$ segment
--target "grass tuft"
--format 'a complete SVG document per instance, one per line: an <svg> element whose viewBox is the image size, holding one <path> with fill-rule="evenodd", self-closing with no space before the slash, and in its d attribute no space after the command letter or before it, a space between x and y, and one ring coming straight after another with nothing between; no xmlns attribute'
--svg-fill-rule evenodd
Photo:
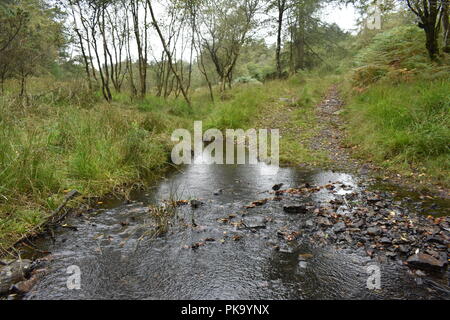
<svg viewBox="0 0 450 320"><path fill-rule="evenodd" d="M408 172L413 169L436 179L443 184L449 185L450 167L450 100L450 79L433 80L420 80L396 85L388 84L377 84L371 87L365 92L351 99L348 108L347 117L349 121L348 129L350 134L350 143L359 145L360 155L369 157L386 167L404 172Z"/></svg>

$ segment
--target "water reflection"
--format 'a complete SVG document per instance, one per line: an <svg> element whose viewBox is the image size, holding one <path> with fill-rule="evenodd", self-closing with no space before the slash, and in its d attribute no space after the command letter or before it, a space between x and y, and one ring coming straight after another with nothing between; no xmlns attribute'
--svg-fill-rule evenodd
<svg viewBox="0 0 450 320"><path fill-rule="evenodd" d="M274 251L274 244L284 245L276 233L280 230L300 231L309 216L288 215L283 212L283 202L271 201L261 207L245 211L244 206L253 201L273 196L269 192L275 183L284 183L285 187L297 187L305 183L321 185L339 181L345 185L337 192L343 195L358 189L358 180L350 175L325 171L312 171L289 168L280 168L276 175L264 175L271 169L266 165L209 165L199 164L188 166L172 173L149 193L136 194L136 198L148 203L154 203L172 197L187 199L202 199L206 204L195 211L189 206L180 207L178 214L187 225L180 228L164 237L150 241L140 239L136 230L150 228L144 223L148 217L146 206L138 203L116 207L102 214L73 219L69 223L77 226L78 232L65 232L59 235L56 242L44 241L40 244L42 250L51 251L55 258L51 265L52 270L26 298L32 299L73 298L79 299L100 298L152 299L287 299L392 298L431 297L426 288L420 288L402 267L394 264L383 267L383 291L374 293L366 288L366 266L371 261L353 252L336 252L329 248L318 249L307 240L291 244L284 252ZM255 232L238 229L232 225L219 223L217 219L236 214L238 219L267 219L266 228ZM66 278L65 269L71 264L79 264L83 274L81 291L70 291L63 285ZM299 201L323 202L332 198L333 194L325 189ZM298 256L307 253L312 257L300 264ZM204 242L197 250L185 248L199 242ZM192 216L195 220L196 227L189 226ZM214 190L223 190L215 195ZM124 220L130 225L123 226ZM206 238L214 241L205 242Z"/></svg>

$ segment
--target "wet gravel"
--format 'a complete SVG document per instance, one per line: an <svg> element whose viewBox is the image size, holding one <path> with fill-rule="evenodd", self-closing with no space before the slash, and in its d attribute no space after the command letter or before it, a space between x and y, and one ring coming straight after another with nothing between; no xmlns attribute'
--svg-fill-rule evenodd
<svg viewBox="0 0 450 320"><path fill-rule="evenodd" d="M420 213L433 205L417 197L398 200L392 192L371 190L365 180L343 173L282 168L276 176L264 176L260 167L189 166L183 173L174 172L149 192L144 191L134 195L131 203L105 203L103 208L70 217L55 233L55 240L44 238L34 243L38 250L23 254L29 259L41 258L39 279L33 282L27 293L10 292L9 298L42 299L449 299L449 278L445 260L448 256L448 219L445 214L450 204L441 204L432 217ZM178 190L175 216L170 222L168 231L154 236L158 228L155 214L163 212L154 206L167 207L174 188ZM81 290L67 290L67 268L74 265L79 266L82 274ZM372 265L381 269L381 290L367 289L368 270Z"/></svg>
<svg viewBox="0 0 450 320"><path fill-rule="evenodd" d="M371 177L375 177L384 183L394 184L404 190L408 190L414 192L419 192L437 196L443 198L450 199L450 191L443 186L429 179L416 168L411 168L411 174L405 176L393 171L389 171L370 161L358 158L352 155L358 148L349 144L346 139L346 122L343 114L345 111L345 104L340 95L339 88L336 84L330 88L325 97L316 107L316 115L320 125L320 129L311 141L310 146L312 150L321 151L325 151L329 158L329 163L328 168L340 171L349 172L362 176Z"/></svg>

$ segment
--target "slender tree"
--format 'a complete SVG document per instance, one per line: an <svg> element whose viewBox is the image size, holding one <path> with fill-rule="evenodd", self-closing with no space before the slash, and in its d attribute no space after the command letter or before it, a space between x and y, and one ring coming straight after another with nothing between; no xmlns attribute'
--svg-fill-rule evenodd
<svg viewBox="0 0 450 320"><path fill-rule="evenodd" d="M450 53L450 17L449 19L450 13L450 0L443 0L442 15L443 36L443 51L447 53Z"/></svg>
<svg viewBox="0 0 450 320"><path fill-rule="evenodd" d="M289 3L288 0L274 0L269 2L268 11L275 9L276 11L277 38L276 47L276 55L275 59L276 63L277 77L281 79L282 73L281 53L282 47L282 36L285 19L286 11L287 13Z"/></svg>
<svg viewBox="0 0 450 320"><path fill-rule="evenodd" d="M146 2L150 11L152 22L152 24L156 31L159 37L168 61L169 66L176 79L183 96L187 104L191 107L191 102L185 87L179 74L175 67L172 53L166 41L156 18L152 4L151 0L147 0Z"/></svg>
<svg viewBox="0 0 450 320"><path fill-rule="evenodd" d="M429 56L432 60L436 59L439 53L439 49L438 40L439 35L441 26L442 16L445 10L448 0L407 0L407 4L411 11L420 19L419 26L425 31L426 39L426 47L428 51Z"/></svg>
<svg viewBox="0 0 450 320"><path fill-rule="evenodd" d="M260 4L259 0L243 0L213 1L209 0L203 2L199 12L201 21L198 34L200 35L202 48L207 52L215 67L216 72L220 80L220 88L221 92L225 92L227 85L230 89L233 77L233 72L239 57L241 48L249 38L250 33L255 27L255 16L259 9Z"/></svg>

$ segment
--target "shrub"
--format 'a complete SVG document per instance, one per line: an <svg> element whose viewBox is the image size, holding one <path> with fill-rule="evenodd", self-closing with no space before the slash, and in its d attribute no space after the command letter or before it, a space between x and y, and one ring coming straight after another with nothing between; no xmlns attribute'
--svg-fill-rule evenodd
<svg viewBox="0 0 450 320"><path fill-rule="evenodd" d="M400 26L378 34L373 38L371 43L357 54L355 59L356 69L353 70L352 75L353 85L360 87L366 87L381 80L390 83L400 83L404 81L409 81L418 76L422 78L431 79L435 79L448 76L450 70L450 66L445 63L439 64L430 62L424 43L425 41L423 31L416 26L407 25L409 26ZM443 60L448 59L444 55Z"/></svg>
<svg viewBox="0 0 450 320"><path fill-rule="evenodd" d="M354 86L365 87L376 82L385 76L389 73L389 68L385 66L375 65L366 65L353 70L352 81Z"/></svg>

